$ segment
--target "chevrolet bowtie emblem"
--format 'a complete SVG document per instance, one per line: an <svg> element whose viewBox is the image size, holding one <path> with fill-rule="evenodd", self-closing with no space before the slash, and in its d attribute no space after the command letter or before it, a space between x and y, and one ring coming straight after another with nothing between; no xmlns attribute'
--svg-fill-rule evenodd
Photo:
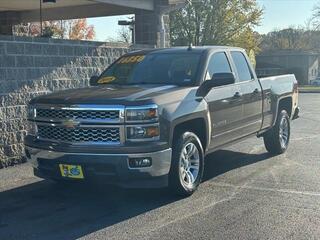
<svg viewBox="0 0 320 240"><path fill-rule="evenodd" d="M73 119L68 119L70 120L63 121L62 124L65 128L75 128L80 125L80 122L77 121Z"/></svg>

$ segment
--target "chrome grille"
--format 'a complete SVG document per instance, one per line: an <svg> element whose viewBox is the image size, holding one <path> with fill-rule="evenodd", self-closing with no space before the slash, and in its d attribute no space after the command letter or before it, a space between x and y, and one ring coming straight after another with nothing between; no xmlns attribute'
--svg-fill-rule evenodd
<svg viewBox="0 0 320 240"><path fill-rule="evenodd" d="M76 128L70 129L62 127L50 126L42 125L38 125L38 137L40 138L58 141L73 143L80 143L84 142L85 143L90 142L97 143L101 143L120 144L120 130L118 127L100 128Z"/></svg>
<svg viewBox="0 0 320 240"><path fill-rule="evenodd" d="M120 117L120 111L118 110L83 110L61 109L42 109L40 108L36 110L37 118L44 119L57 120L66 119L87 120L94 120L115 121L119 121Z"/></svg>

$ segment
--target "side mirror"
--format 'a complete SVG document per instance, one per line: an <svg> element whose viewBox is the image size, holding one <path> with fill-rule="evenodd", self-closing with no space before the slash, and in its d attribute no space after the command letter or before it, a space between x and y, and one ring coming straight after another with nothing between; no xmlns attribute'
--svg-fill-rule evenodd
<svg viewBox="0 0 320 240"><path fill-rule="evenodd" d="M95 76L97 75L93 76L90 78L90 83L89 81L90 86L94 86L98 85L97 82L99 78L99 76Z"/></svg>
<svg viewBox="0 0 320 240"><path fill-rule="evenodd" d="M206 96L208 93L212 88L221 86L228 85L235 83L235 77L233 73L214 73L211 80L204 81L199 88L197 94L197 96Z"/></svg>
<svg viewBox="0 0 320 240"><path fill-rule="evenodd" d="M212 79L211 79L213 87L215 87L227 85L235 83L235 78L233 73L215 73L214 75L213 73Z"/></svg>

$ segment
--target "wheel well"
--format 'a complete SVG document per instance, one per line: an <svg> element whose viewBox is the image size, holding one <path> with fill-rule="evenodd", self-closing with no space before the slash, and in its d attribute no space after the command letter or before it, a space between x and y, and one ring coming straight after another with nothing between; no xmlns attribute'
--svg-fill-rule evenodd
<svg viewBox="0 0 320 240"><path fill-rule="evenodd" d="M196 134L199 138L203 147L204 151L206 150L207 142L207 129L205 120L202 118L196 118L198 119L193 119L179 124L175 126L173 134L173 142L174 142L176 137L179 137L179 134L186 131L190 131Z"/></svg>
<svg viewBox="0 0 320 240"><path fill-rule="evenodd" d="M283 109L286 110L289 116L290 117L291 117L292 111L292 98L290 97L286 97L288 98L281 99L279 103L279 107L278 109L279 111Z"/></svg>

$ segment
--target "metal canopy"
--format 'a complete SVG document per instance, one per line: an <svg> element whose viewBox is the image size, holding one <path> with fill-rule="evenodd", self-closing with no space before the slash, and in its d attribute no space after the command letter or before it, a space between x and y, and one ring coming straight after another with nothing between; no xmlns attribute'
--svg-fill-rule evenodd
<svg viewBox="0 0 320 240"><path fill-rule="evenodd" d="M66 7L74 6L91 5L99 3L104 3L121 6L136 8L148 10L153 10L153 0L56 0L56 3L51 3L43 4L43 8L47 8L50 9ZM0 0L0 11L20 11L35 10L39 9L39 4L40 0Z"/></svg>
<svg viewBox="0 0 320 240"><path fill-rule="evenodd" d="M43 15L43 20L55 20L88 17L109 16L116 15L133 14L136 9L150 10L154 10L154 0L56 0L56 3L48 3L42 4L44 14ZM39 20L39 10L40 0L0 0L0 12L14 12L18 14L21 21L30 22Z"/></svg>

